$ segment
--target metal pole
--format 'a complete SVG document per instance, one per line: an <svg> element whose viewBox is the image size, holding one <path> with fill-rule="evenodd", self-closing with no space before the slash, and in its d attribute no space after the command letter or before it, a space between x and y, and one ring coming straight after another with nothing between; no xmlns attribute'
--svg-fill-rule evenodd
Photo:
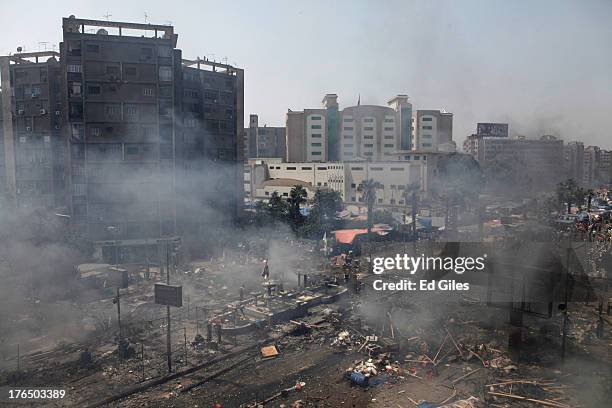
<svg viewBox="0 0 612 408"><path fill-rule="evenodd" d="M144 343L141 343L141 362L142 378L143 383L145 380L145 374L144 355Z"/></svg>
<svg viewBox="0 0 612 408"><path fill-rule="evenodd" d="M187 350L187 340L186 333L186 329L184 326L184 353L185 365L189 364L188 363Z"/></svg>
<svg viewBox="0 0 612 408"><path fill-rule="evenodd" d="M196 305L195 310L195 314L196 332L196 337L199 333L199 329L198 314L198 308Z"/></svg>
<svg viewBox="0 0 612 408"><path fill-rule="evenodd" d="M172 367L171 346L171 318L170 307L171 306L167 305L167 358L168 372L172 372ZM168 242L166 242L166 279L168 286L170 283L169 260L169 249Z"/></svg>
<svg viewBox="0 0 612 408"><path fill-rule="evenodd" d="M121 341L122 337L122 330L120 312L120 288L118 287L117 286L116 291L117 310L118 320L119 338Z"/></svg>
<svg viewBox="0 0 612 408"><path fill-rule="evenodd" d="M17 347L17 369L19 372L20 368L20 346L18 342Z"/></svg>
<svg viewBox="0 0 612 408"><path fill-rule="evenodd" d="M565 304L562 333L562 338L561 357L563 361L565 357L566 343L567 332L568 318L568 289L569 283L570 261L570 255L571 251L569 239L568 240L568 246L566 252L566 266L565 289L564 300Z"/></svg>

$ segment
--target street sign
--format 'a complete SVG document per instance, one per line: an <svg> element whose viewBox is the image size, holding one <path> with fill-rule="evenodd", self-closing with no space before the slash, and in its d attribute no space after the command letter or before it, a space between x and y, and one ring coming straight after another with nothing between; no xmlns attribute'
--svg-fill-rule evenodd
<svg viewBox="0 0 612 408"><path fill-rule="evenodd" d="M174 285L170 285L162 283L155 283L154 287L155 299L155 303L165 305L178 307L182 307L182 286Z"/></svg>

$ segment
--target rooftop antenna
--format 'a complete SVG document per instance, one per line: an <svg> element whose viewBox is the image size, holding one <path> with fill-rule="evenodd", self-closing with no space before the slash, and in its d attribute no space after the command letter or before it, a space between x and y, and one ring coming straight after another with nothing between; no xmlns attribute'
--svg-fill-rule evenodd
<svg viewBox="0 0 612 408"><path fill-rule="evenodd" d="M104 15L102 16L105 17L108 22L109 20L109 19L112 15L113 14L109 14L108 12Z"/></svg>
<svg viewBox="0 0 612 408"><path fill-rule="evenodd" d="M39 47L39 51L40 51L40 47L43 46L45 52L47 49L47 44L49 44L49 43L45 41L42 41L38 43Z"/></svg>
<svg viewBox="0 0 612 408"><path fill-rule="evenodd" d="M227 56L222 59L223 60L225 65L227 65L228 59L228 57Z"/></svg>
<svg viewBox="0 0 612 408"><path fill-rule="evenodd" d="M149 19L148 21L149 16L147 12L144 12L144 17L145 23L149 23Z"/></svg>

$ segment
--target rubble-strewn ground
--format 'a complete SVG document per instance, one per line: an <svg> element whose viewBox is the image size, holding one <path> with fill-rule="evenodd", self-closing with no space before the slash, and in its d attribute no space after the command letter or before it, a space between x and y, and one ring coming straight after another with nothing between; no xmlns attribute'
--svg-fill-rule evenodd
<svg viewBox="0 0 612 408"><path fill-rule="evenodd" d="M605 315L603 339L596 338L597 309L595 304L571 304L569 334L565 361L560 360L560 318L544 319L525 317L520 360L507 349L510 331L508 310L490 307L454 292L382 294L373 292L367 280L363 291L335 304L316 306L307 317L259 329L248 334L225 338L217 351L194 341L197 332L205 337L205 315L224 310L226 303L240 299L237 287L244 284L246 294L260 290L259 263L201 262L191 272L173 276L173 281L182 282L186 290L184 308L173 313L173 364L178 371L210 361L210 366L146 389L106 405L115 407L212 407L216 402L225 407L249 407L267 401L265 407L297 406L325 407L412 407L421 402L421 407L455 403L459 406L516 407L525 406L606 407L612 392L612 342L611 317ZM20 371L6 370L12 360L4 361L3 382L21 386L65 387L69 396L63 402L46 404L50 406L85 406L166 376L164 307L152 305L152 281L140 281L122 292L124 335L133 353L128 359L118 357L112 293L95 302L75 304L71 307L90 320L89 331L80 336L78 343L46 344L22 358ZM262 358L258 349L263 343L276 345L280 355L267 359ZM360 385L348 378L355 371L368 376L368 384ZM319 269L320 259L305 252L303 257L311 257L307 267ZM285 276L287 281L297 281L296 276ZM515 397L530 398L539 402L520 400ZM85 350L92 354L89 364Z"/></svg>

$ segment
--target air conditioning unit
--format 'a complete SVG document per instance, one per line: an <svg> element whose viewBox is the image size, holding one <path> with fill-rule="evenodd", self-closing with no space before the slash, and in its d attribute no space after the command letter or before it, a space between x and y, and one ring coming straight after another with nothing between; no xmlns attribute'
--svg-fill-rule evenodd
<svg viewBox="0 0 612 408"><path fill-rule="evenodd" d="M47 113L46 109L40 109L40 114L43 115L47 114Z"/></svg>
<svg viewBox="0 0 612 408"><path fill-rule="evenodd" d="M61 111L60 110L56 110L55 113L56 116L61 116Z"/></svg>
<svg viewBox="0 0 612 408"><path fill-rule="evenodd" d="M32 131L32 127L30 126L26 126L26 128L25 128L27 132L31 132Z"/></svg>
<svg viewBox="0 0 612 408"><path fill-rule="evenodd" d="M24 111L23 109L19 109L17 112L18 115L24 115Z"/></svg>

